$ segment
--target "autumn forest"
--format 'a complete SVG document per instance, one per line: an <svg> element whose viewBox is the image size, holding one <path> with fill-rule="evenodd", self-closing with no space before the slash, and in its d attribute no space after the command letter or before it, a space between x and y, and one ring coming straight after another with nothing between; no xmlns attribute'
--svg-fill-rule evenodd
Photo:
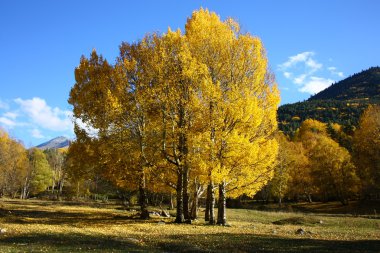
<svg viewBox="0 0 380 253"><path fill-rule="evenodd" d="M138 206L138 219L150 219L152 207L175 211L174 223L191 223L201 216L207 224L229 226L227 207L242 207L245 203L274 203L280 207L289 203L337 202L346 207L351 201L380 200L380 105L367 103L356 122L348 127L335 121L306 117L301 120L294 111L288 110L288 118L297 117L297 125L287 129L284 121L279 122L280 93L274 75L270 69L264 46L260 39L242 31L238 22L232 19L221 20L216 13L201 9L194 12L187 20L184 31L168 29L166 33L149 33L137 42L122 42L119 47L119 55L112 64L94 49L89 56L82 56L75 70L75 82L67 99L73 110L76 137L67 148L41 150L37 148L27 149L4 130L0 131L0 197L9 199L45 199L57 201L107 201L115 198L126 206Z"/></svg>

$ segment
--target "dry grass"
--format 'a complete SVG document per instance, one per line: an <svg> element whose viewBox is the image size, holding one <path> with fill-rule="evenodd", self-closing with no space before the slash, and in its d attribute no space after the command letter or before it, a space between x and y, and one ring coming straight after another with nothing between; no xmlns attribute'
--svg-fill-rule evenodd
<svg viewBox="0 0 380 253"><path fill-rule="evenodd" d="M147 221L142 221L135 218L135 212L122 210L119 206L108 204L76 205L65 203L42 201L25 201L3 200L0 215L0 228L4 228L8 231L0 235L0 252L177 252L302 252L306 251L311 252L378 252L380 248L380 220L348 216L315 215L298 213L270 212L242 209L228 209L229 221L232 227L208 226L201 219L191 224L182 225L174 224L172 218L153 218ZM300 228L307 232L301 236L295 233ZM282 225L277 225L272 223L279 220L283 220ZM287 222L287 221L314 221L301 223Z"/></svg>

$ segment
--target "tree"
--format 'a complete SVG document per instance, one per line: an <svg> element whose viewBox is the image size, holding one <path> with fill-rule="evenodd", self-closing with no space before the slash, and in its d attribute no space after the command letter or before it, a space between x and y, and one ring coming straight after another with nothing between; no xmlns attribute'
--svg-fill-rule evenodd
<svg viewBox="0 0 380 253"><path fill-rule="evenodd" d="M158 80L156 95L156 100L160 109L161 123L159 127L162 136L161 143L162 154L164 158L174 169L177 179L176 185L177 203L177 207L176 222L181 223L190 218L188 185L189 183L189 175L191 170L190 163L191 150L196 149L196 144L197 136L202 129L199 126L202 120L200 112L200 101L199 97L202 91L199 86L207 80L207 74L205 66L198 63L197 59L190 52L186 38L182 36L179 30L174 32L169 29L162 37L155 46L156 60L157 64L154 66L155 74Z"/></svg>
<svg viewBox="0 0 380 253"><path fill-rule="evenodd" d="M120 55L115 65L111 65L93 50L90 59L83 57L76 71L76 83L71 91L69 101L74 106L74 116L98 131L94 139L98 146L88 146L97 151L101 166L108 176L118 183L129 180L138 185L140 193L140 202L143 214L145 209L144 198L147 178L155 178L176 189L177 207L176 222L181 223L190 218L190 200L189 185L194 182L195 199L201 193L205 179L209 181L209 192L211 196L208 207L214 224L213 208L215 183L219 185L220 203L225 203L226 191L236 195L245 192L252 194L265 184L272 176L275 157L277 153L277 143L273 136L276 129L276 110L279 98L274 80L268 70L266 56L260 40L248 34L240 34L238 25L232 20L221 22L215 13L202 10L193 13L186 26L186 34L170 30L160 36L153 34L134 44L123 43L120 48ZM220 207L220 223L225 224L225 204ZM223 37L211 36L214 32ZM152 189L156 187L149 184ZM197 205L195 200L193 206Z"/></svg>
<svg viewBox="0 0 380 253"><path fill-rule="evenodd" d="M337 198L344 205L348 204L348 200L352 194L357 193L357 177L355 173L354 167L351 161L351 157L348 151L344 148L339 146L339 144L330 138L327 133L327 128L325 124L315 120L307 120L302 123L297 135L297 139L301 141L307 151L307 154L310 160L311 172L312 180L313 184L316 188L316 193L322 198L326 200L332 197Z"/></svg>
<svg viewBox="0 0 380 253"><path fill-rule="evenodd" d="M289 179L287 189L287 195L297 201L303 196L308 202L312 202L312 196L315 192L315 187L313 184L310 162L307 151L304 147L301 142L291 142L288 151L290 156L285 159L290 159L289 167Z"/></svg>
<svg viewBox="0 0 380 253"><path fill-rule="evenodd" d="M16 197L22 187L23 183L23 179L26 174L28 163L26 150L21 143L9 137L9 135L4 131L0 129L0 196L7 195L12 197Z"/></svg>
<svg viewBox="0 0 380 253"><path fill-rule="evenodd" d="M56 190L57 198L62 192L66 175L65 167L66 157L66 151L61 150L57 149L48 149L44 151L46 158L52 171L52 177L51 191L53 194Z"/></svg>
<svg viewBox="0 0 380 253"><path fill-rule="evenodd" d="M24 199L28 198L29 194L37 194L44 191L51 185L52 177L52 172L48 162L44 153L39 149L35 148L31 148L28 152L29 165L27 175L26 175L22 193L22 198Z"/></svg>
<svg viewBox="0 0 380 253"><path fill-rule="evenodd" d="M353 153L355 164L357 168L357 174L360 179L362 194L367 197L371 197L371 196L379 198L380 188L380 105L369 105L360 118L360 123L358 129L355 131L353 141Z"/></svg>
<svg viewBox="0 0 380 253"><path fill-rule="evenodd" d="M288 190L289 183L290 179L290 174L296 163L299 159L299 153L295 154L296 147L294 143L289 141L285 135L281 133L278 133L277 138L279 145L279 149L276 166L274 172L274 176L270 182L270 186L272 195L278 199L279 206L281 207L282 201Z"/></svg>
<svg viewBox="0 0 380 253"><path fill-rule="evenodd" d="M207 144L203 149L207 163L209 179L207 213L210 223L214 223L213 206L213 193L214 183L218 184L219 191L218 224L226 225L225 201L227 192L232 196L237 196L244 193L252 195L267 183L273 175L274 162L277 154L277 142L273 135L277 127L276 113L279 97L273 77L268 70L264 47L259 38L246 34L241 33L238 23L231 19L222 22L217 15L206 10L194 11L186 26L186 37L189 43L190 51L199 61L207 67L209 78L203 83L202 90L203 118L206 124L204 135Z"/></svg>

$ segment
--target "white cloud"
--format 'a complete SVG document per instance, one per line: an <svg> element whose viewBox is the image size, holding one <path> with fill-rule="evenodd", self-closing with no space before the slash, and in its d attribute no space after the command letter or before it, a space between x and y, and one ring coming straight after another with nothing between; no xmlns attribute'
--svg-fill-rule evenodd
<svg viewBox="0 0 380 253"><path fill-rule="evenodd" d="M333 76L334 75L335 75L341 78L345 77L344 76L344 73L340 71L338 71L336 67L329 67L327 68Z"/></svg>
<svg viewBox="0 0 380 253"><path fill-rule="evenodd" d="M325 89L331 85L334 81L335 80L323 78L314 76L312 76L299 90L301 92L309 93L311 94L315 94Z"/></svg>
<svg viewBox="0 0 380 253"><path fill-rule="evenodd" d="M326 88L334 82L333 76L344 77L344 74L336 69L336 67L323 68L323 64L319 62L315 59L315 53L312 51L307 51L288 57L287 61L283 63L278 65L278 70L282 72L285 78L289 79L290 81L298 87L298 91L313 94L317 93L322 90ZM320 76L322 71L326 74L327 73L332 78L322 77Z"/></svg>
<svg viewBox="0 0 380 253"><path fill-rule="evenodd" d="M14 112L7 112L3 114L3 116L14 120L15 119L18 117L18 114Z"/></svg>
<svg viewBox="0 0 380 253"><path fill-rule="evenodd" d="M293 79L293 82L296 84L301 85L303 84L305 79L307 76L306 74L302 74L298 76Z"/></svg>
<svg viewBox="0 0 380 253"><path fill-rule="evenodd" d="M301 62L305 62L316 53L312 52L303 52L294 56L290 56L287 61L279 65L279 68L284 70L296 65L296 64Z"/></svg>
<svg viewBox="0 0 380 253"><path fill-rule="evenodd" d="M87 134L92 137L96 137L98 133L98 130L89 125L85 123L79 118L75 118L75 122L79 127L80 128L86 131Z"/></svg>
<svg viewBox="0 0 380 253"><path fill-rule="evenodd" d="M300 67L305 70L308 75L310 75L317 71L323 67L323 64L320 63L313 59L315 53L311 51L306 51L308 52L303 52L293 56L288 57L288 60L282 64L278 65L279 69L283 71L285 76L285 77L290 78L290 75L286 76L287 74L285 73L291 73L287 70L299 67Z"/></svg>
<svg viewBox="0 0 380 253"><path fill-rule="evenodd" d="M328 67L327 69L331 72L332 72L336 71L336 67Z"/></svg>
<svg viewBox="0 0 380 253"><path fill-rule="evenodd" d="M323 65L322 64L317 62L310 57L310 59L309 57L305 63L306 66L310 68L309 72L312 73L313 73L318 70L322 68Z"/></svg>
<svg viewBox="0 0 380 253"><path fill-rule="evenodd" d="M53 131L67 131L73 129L73 125L71 119L72 111L65 111L58 108L57 107L53 108L48 105L45 100L37 97L33 97L35 98L25 100L18 98L13 101L20 105L20 109L27 115L34 124L44 129L47 129Z"/></svg>
<svg viewBox="0 0 380 253"><path fill-rule="evenodd" d="M292 73L284 71L286 72L283 73L286 78L290 79L292 77Z"/></svg>
<svg viewBox="0 0 380 253"><path fill-rule="evenodd" d="M36 129L32 129L31 132L32 137L39 139L45 138L40 131L41 130Z"/></svg>
<svg viewBox="0 0 380 253"><path fill-rule="evenodd" d="M16 126L17 123L14 121L8 118L4 117L0 117L0 123L6 126L6 127L10 127L11 128L15 126Z"/></svg>

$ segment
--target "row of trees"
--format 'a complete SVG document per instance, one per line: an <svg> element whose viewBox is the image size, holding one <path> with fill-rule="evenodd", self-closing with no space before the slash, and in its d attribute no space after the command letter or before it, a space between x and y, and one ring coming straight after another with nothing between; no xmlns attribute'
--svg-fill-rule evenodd
<svg viewBox="0 0 380 253"><path fill-rule="evenodd" d="M212 223L226 224L226 196L238 196L244 193L252 196L271 179L277 155L278 145L274 135L277 128L276 112L279 101L279 95L273 78L268 69L267 59L260 39L241 32L238 24L232 19L222 20L214 13L202 9L193 13L186 23L185 33L169 30L163 35L152 34L133 44L121 43L120 54L114 65L110 64L94 51L89 59L83 56L75 72L76 82L70 93L69 103L73 105L74 116L82 120L88 127L97 130L93 136L87 131L76 126L77 141L70 146L68 162L72 168L77 167L77 173L82 174L95 170L119 186L139 189L142 218L146 216L146 191L176 192L176 222L181 223L194 218L197 208L197 201L201 193L206 191L206 220ZM217 189L219 195L218 218L214 216L215 194Z"/></svg>
<svg viewBox="0 0 380 253"><path fill-rule="evenodd" d="M57 150L49 150L43 151L36 148L32 148L28 150L19 142L13 139L4 131L0 129L0 196L17 197L24 199L28 198L31 195L36 195L48 189L52 192L61 193L62 191L65 174L64 173L64 153Z"/></svg>
<svg viewBox="0 0 380 253"><path fill-rule="evenodd" d="M352 136L345 133L340 125L336 124L328 125L318 121L309 119L302 123L292 140L281 134L279 136L280 149L274 178L267 187L278 200L281 205L282 198L295 199L303 198L312 201L312 197L324 201L335 199L347 204L349 199L364 198L379 198L380 186L380 106L370 105L361 116L359 126Z"/></svg>

